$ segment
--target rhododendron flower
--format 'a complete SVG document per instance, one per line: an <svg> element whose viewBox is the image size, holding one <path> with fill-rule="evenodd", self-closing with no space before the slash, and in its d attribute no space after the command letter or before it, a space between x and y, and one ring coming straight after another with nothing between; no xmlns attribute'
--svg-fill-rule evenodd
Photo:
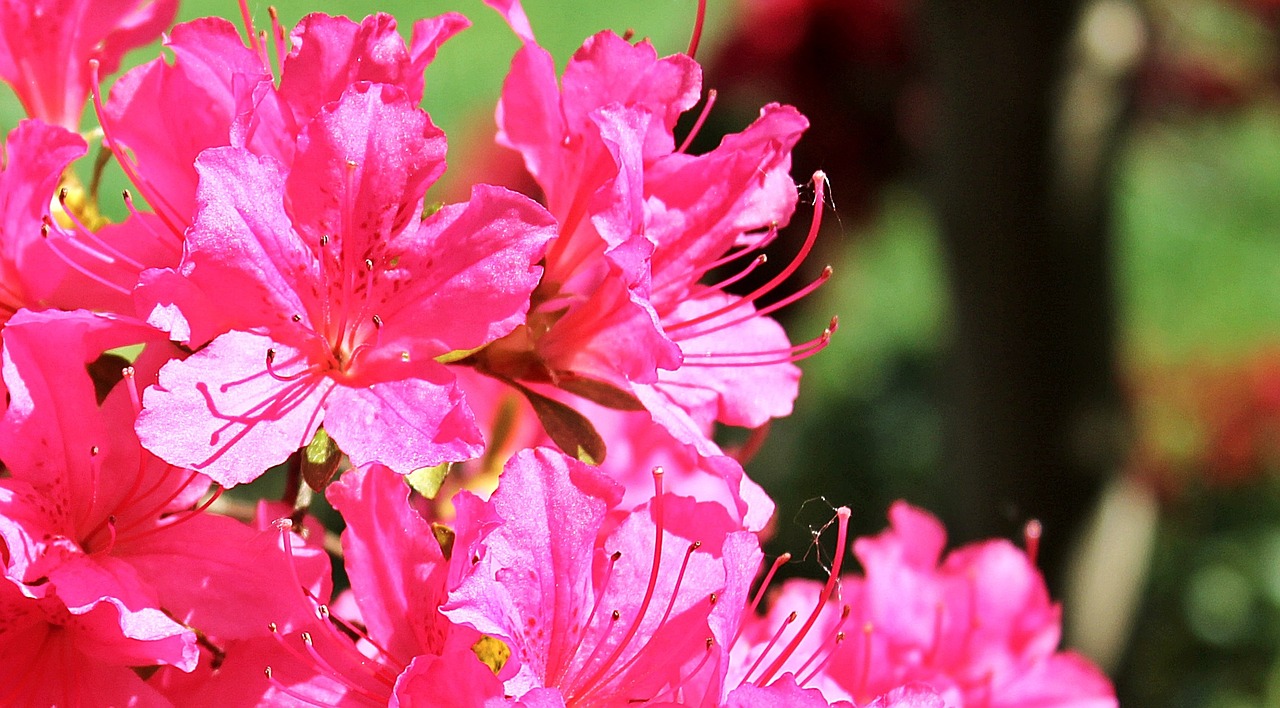
<svg viewBox="0 0 1280 708"><path fill-rule="evenodd" d="M1060 609L1050 601L1043 581L1025 553L1002 539L967 546L940 558L946 541L943 527L929 515L900 502L890 509L891 528L878 536L857 540L854 551L866 575L841 577L835 597L831 580L824 586L807 580L785 583L765 617L747 623L735 655L731 679L751 683L782 669L797 674L800 685L819 688L829 700L852 700L857 706L872 705L895 689L914 682L933 688L950 706L1010 707L1027 705L1090 708L1115 707L1116 701L1110 684L1098 670L1076 654L1056 651L1060 635ZM816 620L796 628L795 615L813 616Z"/></svg>
<svg viewBox="0 0 1280 708"><path fill-rule="evenodd" d="M302 130L292 170L285 172L278 161L238 148L207 149L198 160L200 208L188 236L180 274L217 301L219 311L183 311L184 318L227 323L233 328L185 361L173 362L161 371L159 385L147 391L138 430L144 445L172 463L198 469L225 486L249 481L311 440L321 423L356 465L378 461L400 472L479 455L482 440L448 370L434 358L484 345L521 323L540 269L535 265L552 233L552 218L531 201L496 187L476 186L469 203L447 206L422 220L424 191L444 170L445 137L407 95L392 86L360 83L329 105Z"/></svg>
<svg viewBox="0 0 1280 708"><path fill-rule="evenodd" d="M518 453L506 466L497 490L487 503L464 491L455 499L458 511L454 552L474 561L442 610L450 619L503 641L512 653L499 675L509 695L542 705L614 705L631 702L693 701L704 695L718 695L722 651L735 628L760 556L757 539L731 520L722 506L663 493L660 478L652 502L630 511L617 508L622 489L599 471L546 448Z"/></svg>
<svg viewBox="0 0 1280 708"><path fill-rule="evenodd" d="M525 42L514 59L498 111L499 142L520 151L561 225L558 236L548 249L545 274L534 296L528 325L476 355L472 362L479 370L557 398L545 390L551 386L610 407L647 411L682 445L692 446L705 458L722 454L710 438L715 422L754 428L791 411L800 373L792 362L825 346L828 335L793 348L781 327L766 315L810 291L816 284L761 311L753 304L794 271L811 246L815 228L802 255L765 286L742 298L698 281L710 271L765 245L793 213L798 193L789 175L791 149L808 124L793 107L766 105L759 120L706 155L688 155L674 142L675 121L699 100L700 68L686 55L659 58L647 41L635 45L607 31L589 38L569 62L559 83L551 56L536 44L518 2L492 2ZM742 274L763 262L756 258ZM818 178L819 205L824 188Z"/></svg>
<svg viewBox="0 0 1280 708"><path fill-rule="evenodd" d="M0 4L0 78L10 84L29 115L76 132L90 89L90 60L96 60L104 73L114 73L125 53L154 40L172 23L177 11L178 0L3 0Z"/></svg>
<svg viewBox="0 0 1280 708"><path fill-rule="evenodd" d="M196 666L196 627L207 637L231 639L255 633L280 603L273 590L285 558L272 546L256 545L257 532L238 522L193 508L209 485L201 475L171 467L141 449L132 429L137 396L135 377L148 381L173 351L164 334L137 322L83 312L21 312L4 328L4 377L12 400L0 424L0 453L10 475L0 481L0 556L5 562L5 602L0 614L0 652L32 652L25 661L3 661L4 671L26 667L29 681L53 682L49 688L30 687L10 675L0 685L34 694L78 681L74 664L85 661L96 680L126 687L138 683L126 666L166 664L190 671ZM125 362L107 349L145 345L132 367L110 373L111 362ZM88 370L101 371L97 389ZM48 631L53 626L68 628L65 634ZM94 667L116 666L116 674Z"/></svg>
<svg viewBox="0 0 1280 708"><path fill-rule="evenodd" d="M138 259L154 265L167 257L150 239L131 239L124 251L101 246L99 235L114 241L121 231L147 227L140 219L131 217L125 224L105 225L96 236L84 227L75 207L68 204L67 186L79 189L68 175L68 165L85 153L86 143L78 134L35 120L25 120L8 135L0 161L0 323L21 308L100 309L132 315L132 299L129 293L143 268ZM61 208L50 209L57 195L62 194ZM178 251L171 249L167 255L176 263Z"/></svg>
<svg viewBox="0 0 1280 708"><path fill-rule="evenodd" d="M407 47L390 15L374 14L357 23L347 18L314 13L303 18L291 33L290 51L281 59L278 90L272 68L264 61L265 50L251 25L247 26L248 47L232 24L220 18L201 18L175 27L164 43L176 56L171 65L161 57L123 74L99 110L112 147L125 170L170 228L179 236L195 217L197 179L195 159L206 148L234 145L290 163L299 132L325 104L339 99L350 84L360 81L396 85L418 104L423 99L424 71L443 43L470 24L461 14L449 13L415 22L411 42ZM200 111L170 111L176 105L201 105Z"/></svg>

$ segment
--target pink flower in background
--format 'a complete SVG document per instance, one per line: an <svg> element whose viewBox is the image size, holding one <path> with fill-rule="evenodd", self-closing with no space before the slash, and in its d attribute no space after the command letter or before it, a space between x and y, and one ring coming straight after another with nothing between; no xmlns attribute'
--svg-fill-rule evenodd
<svg viewBox="0 0 1280 708"><path fill-rule="evenodd" d="M208 330L212 322L225 332L189 359L169 364L146 395L138 430L144 445L172 463L198 469L227 486L249 481L311 440L321 423L357 466L376 460L400 472L479 455L482 439L449 371L434 358L484 345L523 322L529 296L541 270L535 265L552 233L551 217L532 201L498 188L476 185L469 203L447 206L422 220L424 190L444 171L445 137L407 95L392 86L356 84L303 128L292 170L240 148L215 148L200 155L199 213L188 235L180 275L205 293L210 308L180 312L193 331Z"/></svg>
<svg viewBox="0 0 1280 708"><path fill-rule="evenodd" d="M1060 608L1049 599L1043 580L1025 553L1003 539L973 544L942 557L946 533L936 519L900 501L890 509L891 528L878 536L858 539L854 549L866 575L841 577L835 597L830 594L832 586L799 580L784 584L765 616L748 622L735 654L731 680L753 683L775 671L792 671L801 685L819 688L829 700L851 700L857 705L883 705L893 690L915 682L933 688L949 706L990 708L1034 705L1088 708L1112 708L1117 704L1109 680L1080 656L1056 650L1060 639ZM814 624L795 628L792 612L804 616L818 611Z"/></svg>
<svg viewBox="0 0 1280 708"><path fill-rule="evenodd" d="M90 60L96 60L107 75L116 71L125 53L157 39L175 18L178 0L3 0L0 4L0 78L12 86L28 115L76 132L90 89L91 77Z"/></svg>

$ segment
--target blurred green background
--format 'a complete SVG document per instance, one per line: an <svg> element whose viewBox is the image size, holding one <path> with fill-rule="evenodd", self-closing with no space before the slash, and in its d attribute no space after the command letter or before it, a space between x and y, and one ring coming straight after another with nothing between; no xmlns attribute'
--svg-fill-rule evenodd
<svg viewBox="0 0 1280 708"><path fill-rule="evenodd" d="M1280 706L1280 81L1280 4L1263 0L1112 1L1070 4L1062 74L1088 66L1088 52L1074 49L1078 40L1114 61L1102 81L1110 93L1072 94L1063 83L1050 89L1063 116L1071 106L1111 110L1100 139L1115 145L1102 173L1114 302L1114 377L1125 421L1122 452L1100 484L1124 480L1137 501L1118 508L1130 525L1102 531L1103 545L1124 549L1118 568L1138 578L1138 594L1113 615L1090 616L1087 602L1064 609L1075 639L1095 653L1117 680L1122 706ZM786 317L797 342L820 332L834 313L842 325L828 350L804 363L805 377L795 416L778 422L748 470L780 499L775 552L803 549L836 505L849 504L859 533L877 532L889 502L903 497L956 523L974 515L1024 522L1030 512L1011 503L974 507L947 474L948 360L956 331L945 244L932 194L936 163L928 159L942 79L931 70L943 50L930 45L930 3L896 0L714 1L699 58L707 65L707 85L724 93L699 143L713 144L716 132L739 130L781 84L813 122L816 148L796 155L797 183L818 168L831 172L833 207L813 270L830 261L837 277ZM475 26L448 44L428 72L425 106L450 137L450 166L457 179L477 179L493 168L493 105L516 41L496 15L476 0L382 3L375 8L396 14L406 32L415 18L454 9L465 13ZM650 37L661 54L685 50L695 11L694 0L527 0L534 31L562 64L585 36L604 28ZM289 3L276 3L287 26L311 9L359 17L374 9L368 2ZM184 0L179 20L212 14L238 18L234 3ZM0 86L0 130L10 129L23 116L10 91ZM1110 640L1086 637L1090 623L1119 627ZM1069 581L1100 561L1086 557L1064 574ZM793 564L797 573L821 574L817 560ZM267 25L266 4L252 2L259 28ZM131 54L130 65L156 56L152 47ZM802 232L813 210L802 206L795 221ZM1123 593L1104 584L1085 599ZM790 8L780 24L770 5Z"/></svg>

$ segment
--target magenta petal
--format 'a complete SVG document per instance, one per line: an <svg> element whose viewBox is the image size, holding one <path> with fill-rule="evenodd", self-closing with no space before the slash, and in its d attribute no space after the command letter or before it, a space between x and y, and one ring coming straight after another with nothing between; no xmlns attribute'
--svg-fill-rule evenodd
<svg viewBox="0 0 1280 708"><path fill-rule="evenodd" d="M773 708L783 706L799 708L826 708L830 705L819 690L800 688L797 684L793 674L787 672L764 688L750 684L743 684L729 693L723 708Z"/></svg>
<svg viewBox="0 0 1280 708"><path fill-rule="evenodd" d="M29 115L76 131L90 88L89 60L98 59L102 76L109 76L117 70L125 53L154 39L172 22L177 10L178 0L106 2L98 0L37 0L0 3L0 77L11 85Z"/></svg>
<svg viewBox="0 0 1280 708"><path fill-rule="evenodd" d="M165 44L176 55L172 66L160 57L123 75L114 84L104 108L110 138L131 151L145 184L138 185L152 206L175 222L179 229L188 225L194 213L197 177L193 162L205 148L230 145L230 129L239 112L250 102L255 84L272 79L258 54L245 46L237 28L222 18L207 17L175 26ZM199 106L200 110L171 110L175 106Z"/></svg>
<svg viewBox="0 0 1280 708"><path fill-rule="evenodd" d="M287 184L291 213L301 235L310 243L318 243L323 236L330 236L332 252L359 254L381 266L381 248L386 240L420 220L423 193L445 170L446 137L404 92L386 84L353 84L336 102L329 104L309 123L298 140L298 150ZM344 270L354 270L360 266L343 264Z"/></svg>
<svg viewBox="0 0 1280 708"><path fill-rule="evenodd" d="M374 382L359 388L337 385L325 405L325 428L356 467L377 461L403 475L415 469L474 458L483 452L483 439L452 375L444 366L429 362L418 367L419 378Z"/></svg>
<svg viewBox="0 0 1280 708"><path fill-rule="evenodd" d="M643 106L656 114L659 120L650 125L644 139L644 155L650 159L673 152L672 130L679 116L697 103L701 90L701 69L691 57L680 54L659 59L653 46L645 40L633 45L612 32L605 31L588 38L567 63L562 81L564 112L573 131L596 109L614 103Z"/></svg>
<svg viewBox="0 0 1280 708"><path fill-rule="evenodd" d="M567 130L560 108L559 86L554 61L549 52L530 41L513 57L511 69L505 81L502 96L497 109L498 143L518 150L522 153L527 170L543 184L556 185L562 182L561 154Z"/></svg>
<svg viewBox="0 0 1280 708"><path fill-rule="evenodd" d="M524 322L530 294L537 285L541 270L537 263L556 230L551 215L529 199L499 187L475 185L468 203L446 206L416 227L395 238L390 246L399 252L399 267L413 276L396 297L392 309L382 312L382 341L385 348L416 351L432 358L453 350L469 350L494 340Z"/></svg>
<svg viewBox="0 0 1280 708"><path fill-rule="evenodd" d="M919 683L913 683L895 689L879 697L866 708L946 708L947 704L940 694L925 684ZM1020 703L1016 705L1029 707L1029 704Z"/></svg>
<svg viewBox="0 0 1280 708"><path fill-rule="evenodd" d="M346 525L342 538L345 566L362 620L374 640L395 658L442 653L450 623L437 611L446 594L445 579L448 569L440 546L429 523L408 504L410 490L403 477L384 467L374 465L346 471L327 491L328 500L341 513Z"/></svg>
<svg viewBox="0 0 1280 708"><path fill-rule="evenodd" d="M518 452L506 465L497 490L490 501L504 521L485 541L485 555L462 584L449 594L449 602L441 609L450 619L502 639L512 648L512 662L519 662L518 674L506 681L506 689L515 695L552 684L549 678L559 676L569 667L586 633L585 623L592 604L592 570L597 534L609 508L619 501L622 489L594 469L550 450L540 449ZM459 517L460 528L469 522Z"/></svg>
<svg viewBox="0 0 1280 708"><path fill-rule="evenodd" d="M187 234L187 252L180 271L218 299L221 309L235 313L239 328L285 324L295 314L308 314L309 301L304 301L299 294L311 291L315 257L294 231L284 208L284 168L272 158L260 158L243 149L226 147L205 150L197 161L200 183L198 191L199 205L195 222Z"/></svg>
<svg viewBox="0 0 1280 708"><path fill-rule="evenodd" d="M50 614L57 615L56 599L34 600L23 596L13 583L0 578L0 684L5 704L34 706L92 704L145 706L162 706L168 704L145 684L127 663L127 657L135 653L130 646L121 647L119 642L94 636L99 624L109 634L119 638L119 624L112 625L113 608L107 605L60 625L48 621Z"/></svg>
<svg viewBox="0 0 1280 708"><path fill-rule="evenodd" d="M9 133L0 156L0 223L0 275L8 291L3 299L9 310L35 305L55 289L67 274L68 268L55 257L41 237L42 219L49 215L50 201L56 193L62 172L68 164L85 153L86 144L78 134L34 120L25 120Z"/></svg>
<svg viewBox="0 0 1280 708"><path fill-rule="evenodd" d="M299 124L306 123L324 104L338 99L348 86L361 81L391 85L403 90L415 105L421 102L424 84L423 73L441 44L471 23L456 12L420 21L414 25L412 46L408 48L396 28L395 18L383 13L367 16L359 25L347 18L314 13L303 18L294 29L292 35L293 49L285 61L279 93L292 110Z"/></svg>
<svg viewBox="0 0 1280 708"><path fill-rule="evenodd" d="M504 696L502 683L488 666L481 663L471 651L464 649L438 656L430 654L415 657L396 680L394 697L389 704L389 708L499 708L509 705Z"/></svg>
<svg viewBox="0 0 1280 708"><path fill-rule="evenodd" d="M415 68L413 76L405 76L399 85L411 96L421 100L424 85L420 82L415 84L410 82L411 78L421 78L422 72L435 58L440 47L455 35L471 26L470 20L458 12L447 12L435 17L420 19L413 24L409 51Z"/></svg>
<svg viewBox="0 0 1280 708"><path fill-rule="evenodd" d="M146 390L136 429L144 447L172 464L201 471L220 484L227 487L254 480L269 467L284 461L290 454L310 441L320 424L320 409L333 384L328 377L306 374L294 380L282 381L268 373L266 363L267 350L277 350L276 367L292 374L291 364L303 359L297 351L261 335L233 331L216 338L209 346L184 361L172 361L161 370L158 384Z"/></svg>
<svg viewBox="0 0 1280 708"><path fill-rule="evenodd" d="M484 0L486 4L501 14L513 31L519 38L527 43L531 43L535 41L529 20L519 0Z"/></svg>
<svg viewBox="0 0 1280 708"><path fill-rule="evenodd" d="M292 572L276 534L260 532L231 518L204 514L131 542L119 553L154 589L161 605L180 621L221 639L238 639L262 636L269 622L284 624L302 602L300 592L281 580L296 572L301 583L310 588L329 575L329 557L318 549L294 548Z"/></svg>

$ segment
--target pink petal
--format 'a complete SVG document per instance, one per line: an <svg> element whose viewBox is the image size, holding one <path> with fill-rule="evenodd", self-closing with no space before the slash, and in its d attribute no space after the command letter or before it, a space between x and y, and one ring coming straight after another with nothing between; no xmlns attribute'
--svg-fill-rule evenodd
<svg viewBox="0 0 1280 708"><path fill-rule="evenodd" d="M680 303L663 321L683 322L739 304L732 309L705 323L668 331L683 353L683 365L676 370L659 372L659 387L673 401L689 412L694 419L708 423L716 421L729 425L753 428L763 425L771 419L790 415L799 390L800 369L794 364L780 360L787 358L791 344L784 329L773 319L756 315L754 306L734 296L702 288L696 295ZM736 322L722 329L716 329L721 321Z"/></svg>
<svg viewBox="0 0 1280 708"><path fill-rule="evenodd" d="M293 571L280 547L278 534L259 531L232 519L207 513L124 544L118 553L154 590L161 605L183 623L223 640L262 637L269 622L284 626L303 603L301 591L282 580L296 573L304 586L326 585L329 577L329 557L318 549L293 548Z"/></svg>
<svg viewBox="0 0 1280 708"><path fill-rule="evenodd" d="M504 697L502 683L485 664L481 663L470 650L465 649L441 656L429 654L415 657L396 681L394 697L389 704L390 708L500 708L509 704Z"/></svg>
<svg viewBox="0 0 1280 708"><path fill-rule="evenodd" d="M407 47L396 29L395 18L383 13L371 15L358 24L347 18L313 13L303 18L292 31L293 48L285 61L279 93L293 111L301 125L317 113L324 104L337 100L350 85L361 81L391 85L404 91L415 105L422 101L424 83L423 72L433 59L440 45L470 24L461 14L453 13L419 21L414 25L412 47Z"/></svg>
<svg viewBox="0 0 1280 708"><path fill-rule="evenodd" d="M395 657L411 657L423 654L441 654L451 624L437 611L446 594L445 580L448 570L442 551L429 523L410 507L408 500L410 490L403 477L384 467L373 465L347 471L327 491L328 500L341 513L346 524L342 537L345 566L362 619L372 638Z"/></svg>
<svg viewBox="0 0 1280 708"><path fill-rule="evenodd" d="M291 214L305 242L318 244L322 236L329 236L333 253L360 254L383 267L383 247L389 238L420 221L423 193L445 170L445 136L403 91L387 85L361 83L353 86L317 114L299 138L298 151L287 185ZM364 273L364 263L343 263L343 271Z"/></svg>
<svg viewBox="0 0 1280 708"><path fill-rule="evenodd" d="M614 103L643 106L659 118L649 128L644 139L644 155L650 159L672 152L674 148L672 131L679 116L697 103L701 90L701 69L693 59L681 54L659 59L652 45L646 40L633 45L612 32L605 31L588 38L566 65L563 80L563 109L573 132L583 132L578 128L595 109Z"/></svg>
<svg viewBox="0 0 1280 708"><path fill-rule="evenodd" d="M535 41L529 21L519 0L485 0L485 3L500 13L512 30L519 38L527 43L531 43Z"/></svg>
<svg viewBox="0 0 1280 708"><path fill-rule="evenodd" d="M774 708L780 706L793 706L797 708L826 708L830 705L821 692L816 689L799 688L792 673L785 673L767 686L761 687L751 684L744 684L730 692L725 703L725 708Z"/></svg>
<svg viewBox="0 0 1280 708"><path fill-rule="evenodd" d="M390 246L399 254L399 268L411 276L388 309L381 313L384 325L381 335L384 348L418 352L430 358L455 350L468 350L493 341L524 322L530 294L538 282L542 269L536 265L555 230L553 217L531 200L499 187L475 185L468 203L446 206L416 227L395 238Z"/></svg>
<svg viewBox="0 0 1280 708"><path fill-rule="evenodd" d="M609 508L619 500L621 489L595 470L547 449L518 452L507 464L498 487L490 501L504 523L486 538L484 556L461 585L452 590L442 611L452 620L504 640L512 650L511 664L518 667L516 675L505 682L506 690L515 695L550 684L549 679L568 668L586 633L585 623L592 604L592 567L598 530ZM459 537L469 520L458 517Z"/></svg>
<svg viewBox="0 0 1280 708"><path fill-rule="evenodd" d="M284 176L280 164L271 157L260 158L242 149L228 147L205 150L195 164L200 176L197 216L186 237L187 254L180 271L218 301L223 311L231 313L240 328L274 325L291 329L290 319L294 314L309 315L321 295L313 292L316 257L294 230L284 207Z"/></svg>
<svg viewBox="0 0 1280 708"><path fill-rule="evenodd" d="M144 447L172 464L201 471L226 488L256 479L269 467L278 464L312 439L321 421L321 405L334 387L332 379L309 374L295 380L281 381L268 373L265 362L267 350L277 350L276 367L292 375L291 362L309 361L297 351L262 335L233 331L222 335L187 360L170 362L160 372L159 383L145 390L142 413L138 416L137 431Z"/></svg>
<svg viewBox="0 0 1280 708"><path fill-rule="evenodd" d="M176 55L172 65L160 57L121 76L112 87L103 116L111 138L130 150L146 183L139 186L150 203L175 221L180 230L194 217L197 180L194 160L205 148L230 145L230 129L237 116L251 103L253 89L259 82L271 82L271 75L255 52L245 46L238 29L225 19L208 17L177 25L164 44ZM201 106L200 110L168 110L173 106Z"/></svg>
<svg viewBox="0 0 1280 708"><path fill-rule="evenodd" d="M13 87L28 114L76 131L90 88L89 59L98 59L102 76L109 76L117 70L125 52L154 40L172 22L177 10L177 0L106 2L98 0L39 0L32 2L6 2L0 5L0 77Z"/></svg>
<svg viewBox="0 0 1280 708"><path fill-rule="evenodd" d="M426 362L418 366L419 374L416 378L374 382L359 388L336 386L325 406L325 428L356 467L377 461L403 475L416 469L475 457L483 452L483 439L450 373L442 365Z"/></svg>

